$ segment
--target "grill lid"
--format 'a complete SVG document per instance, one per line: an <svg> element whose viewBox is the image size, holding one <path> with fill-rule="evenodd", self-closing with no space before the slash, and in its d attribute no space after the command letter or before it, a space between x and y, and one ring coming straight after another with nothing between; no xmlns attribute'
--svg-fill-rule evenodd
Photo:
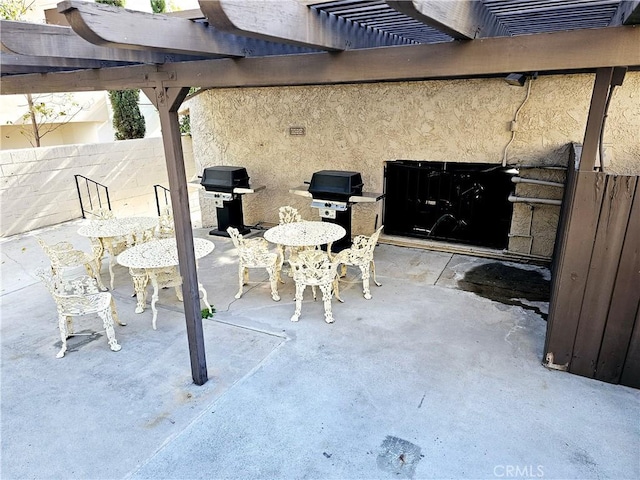
<svg viewBox="0 0 640 480"><path fill-rule="evenodd" d="M216 191L230 193L235 187L249 188L249 177L247 173L246 168L234 166L215 166L205 168L200 182L206 191Z"/></svg>
<svg viewBox="0 0 640 480"><path fill-rule="evenodd" d="M358 195L362 194L363 184L360 172L333 170L323 170L313 173L311 181L308 190L314 198L329 199L334 199L346 201L351 195Z"/></svg>

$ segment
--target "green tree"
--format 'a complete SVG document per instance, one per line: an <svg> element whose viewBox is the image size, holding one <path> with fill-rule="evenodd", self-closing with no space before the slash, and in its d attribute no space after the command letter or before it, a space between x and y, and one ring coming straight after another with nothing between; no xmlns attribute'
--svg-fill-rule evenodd
<svg viewBox="0 0 640 480"><path fill-rule="evenodd" d="M150 0L150 3L152 10L153 13L164 13L166 10L166 4L165 0Z"/></svg>
<svg viewBox="0 0 640 480"><path fill-rule="evenodd" d="M21 20L24 16L31 8L35 0L30 1L28 0L0 0L0 18L8 20Z"/></svg>
<svg viewBox="0 0 640 480"><path fill-rule="evenodd" d="M115 136L116 140L124 140L129 139L144 138L146 129L145 120L140 111L138 103L139 99L139 90L120 90L118 91L109 91L109 96L113 110L113 126L115 130Z"/></svg>
<svg viewBox="0 0 640 480"><path fill-rule="evenodd" d="M115 130L115 140L121 140L143 138L146 132L145 120L140 111L139 104L139 90L120 90L108 92L113 111L113 126ZM125 0L96 0L96 3L100 3L120 7L125 7Z"/></svg>
<svg viewBox="0 0 640 480"><path fill-rule="evenodd" d="M64 94L51 94L34 96L30 94L25 95L27 102L27 111L20 118L20 133L27 138L30 144L34 147L40 147L42 138L46 135L56 130L72 120L77 114L85 108L78 103L70 93ZM14 122L8 122L10 125Z"/></svg>
<svg viewBox="0 0 640 480"><path fill-rule="evenodd" d="M125 6L126 0L95 0L95 3L98 3L110 5L118 7L122 7L121 8Z"/></svg>

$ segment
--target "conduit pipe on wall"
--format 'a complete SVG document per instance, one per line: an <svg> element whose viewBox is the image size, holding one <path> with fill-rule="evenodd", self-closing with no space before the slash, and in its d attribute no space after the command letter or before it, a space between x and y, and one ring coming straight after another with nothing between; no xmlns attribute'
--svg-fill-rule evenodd
<svg viewBox="0 0 640 480"><path fill-rule="evenodd" d="M558 187L564 188L564 184L559 182L554 182L535 179L531 179L513 176L510 180L514 183L526 183L540 185Z"/></svg>
<svg viewBox="0 0 640 480"><path fill-rule="evenodd" d="M563 202L561 200L541 198L529 197L521 197L513 195L508 196L508 201L515 203L543 204L560 206Z"/></svg>
<svg viewBox="0 0 640 480"><path fill-rule="evenodd" d="M527 90L526 95L523 101L516 111L513 119L511 123L511 139L504 148L503 154L502 165L504 168L507 164L507 153L510 146L513 142L515 138L517 129L517 124L518 116L521 110L527 102L530 96L532 80L537 77L537 73L532 77L527 77L525 81L527 82Z"/></svg>

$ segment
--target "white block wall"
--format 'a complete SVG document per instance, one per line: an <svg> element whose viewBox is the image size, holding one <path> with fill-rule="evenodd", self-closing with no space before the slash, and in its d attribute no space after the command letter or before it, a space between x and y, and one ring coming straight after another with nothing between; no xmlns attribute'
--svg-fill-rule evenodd
<svg viewBox="0 0 640 480"><path fill-rule="evenodd" d="M157 183L169 188L163 147L161 137L108 143L34 148L0 151L0 236L5 237L82 217L74 176L83 175L108 187L112 209L117 216L138 215L156 215L155 199L153 185ZM196 174L193 159L190 137L183 137L186 176L188 181Z"/></svg>

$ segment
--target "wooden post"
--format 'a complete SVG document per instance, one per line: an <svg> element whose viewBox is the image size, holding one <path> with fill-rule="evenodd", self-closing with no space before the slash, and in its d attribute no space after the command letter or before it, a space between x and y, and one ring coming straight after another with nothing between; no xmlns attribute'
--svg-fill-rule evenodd
<svg viewBox="0 0 640 480"><path fill-rule="evenodd" d="M595 165L601 133L606 112L607 99L610 91L612 77L614 69L610 67L597 69L590 107L588 116L579 168L580 172L592 172Z"/></svg>
<svg viewBox="0 0 640 480"><path fill-rule="evenodd" d="M142 89L155 105L159 113L166 161L175 227L175 232L182 285L187 332L193 381L198 385L202 385L208 381L197 275L185 169L177 111L189 91L187 87L166 88L159 84L155 87Z"/></svg>

